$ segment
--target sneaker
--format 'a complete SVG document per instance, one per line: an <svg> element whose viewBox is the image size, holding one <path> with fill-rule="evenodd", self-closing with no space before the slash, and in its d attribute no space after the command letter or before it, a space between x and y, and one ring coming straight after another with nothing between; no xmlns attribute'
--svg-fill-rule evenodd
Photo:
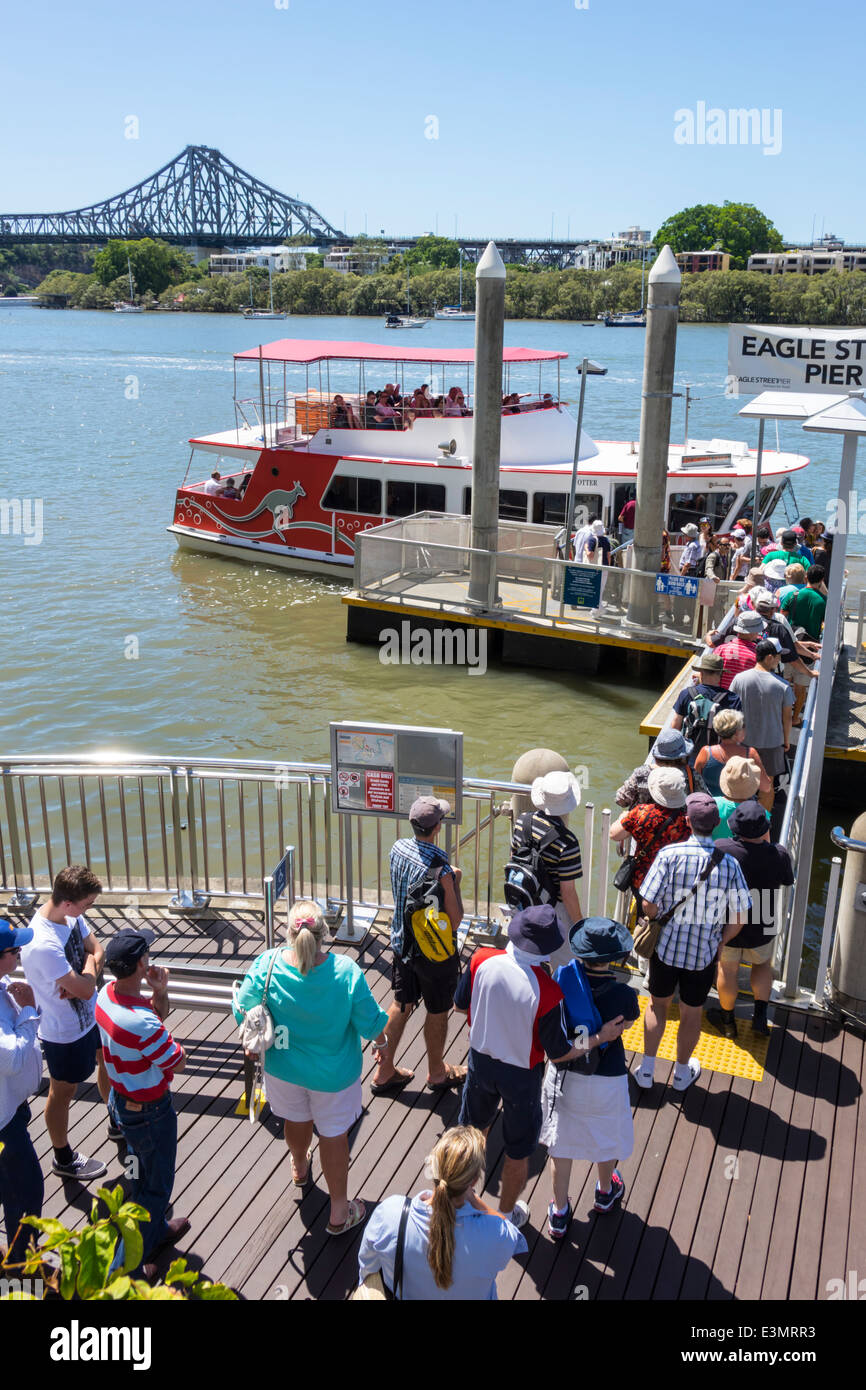
<svg viewBox="0 0 866 1390"><path fill-rule="evenodd" d="M624 1197L625 1185L616 1168L612 1174L610 1191L602 1193L596 1182L593 1210L600 1212L608 1212Z"/></svg>
<svg viewBox="0 0 866 1390"><path fill-rule="evenodd" d="M103 1177L107 1174L107 1165L98 1159L91 1159L76 1150L70 1163L61 1165L55 1159L52 1164L52 1170L55 1174L65 1177L77 1179L81 1182L86 1182Z"/></svg>
<svg viewBox="0 0 866 1390"><path fill-rule="evenodd" d="M561 1214L557 1212L552 1201L548 1207L548 1221L547 1228L549 1236L554 1240L560 1240L565 1236L572 1218L572 1209L571 1204L567 1203L566 1211Z"/></svg>
<svg viewBox="0 0 866 1390"><path fill-rule="evenodd" d="M737 1038L737 1027L736 1020L719 1007L711 1007L706 1010L706 1020L726 1038L734 1040Z"/></svg>
<svg viewBox="0 0 866 1390"><path fill-rule="evenodd" d="M677 1091L684 1091L688 1089L701 1073L701 1065L699 1061L696 1057L692 1057L689 1061L688 1066L688 1074L680 1080L677 1076L676 1069L671 1084L673 1089Z"/></svg>
<svg viewBox="0 0 866 1390"><path fill-rule="evenodd" d="M510 1223L520 1230L529 1220L529 1209L527 1204L521 1201L517 1201L509 1218Z"/></svg>
<svg viewBox="0 0 866 1390"><path fill-rule="evenodd" d="M650 1089L654 1082L654 1068L652 1072L642 1071L642 1065L634 1069L632 1073L633 1078L638 1086L644 1089Z"/></svg>

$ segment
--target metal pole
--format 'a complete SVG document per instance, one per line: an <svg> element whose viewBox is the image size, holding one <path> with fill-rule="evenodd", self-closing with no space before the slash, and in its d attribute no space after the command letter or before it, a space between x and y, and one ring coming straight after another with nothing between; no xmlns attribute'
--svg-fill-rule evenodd
<svg viewBox="0 0 866 1390"><path fill-rule="evenodd" d="M353 846L352 842L353 818L349 813L341 817L344 825L344 852L346 903L345 923L334 935L334 939L341 943L359 944L366 932L356 933L354 919Z"/></svg>
<svg viewBox="0 0 866 1390"><path fill-rule="evenodd" d="M834 540L834 552L822 640L822 647L812 730L814 742L803 800L804 812L798 847L798 863L802 866L812 866L818 803L823 767L821 752L825 739L835 672L836 640L842 618L842 598L845 562L850 521L848 503L852 492L858 435L844 433L838 497L846 502L839 509L839 523ZM798 874L795 887L784 989L785 995L791 997L797 992L801 955L809 896L809 869Z"/></svg>
<svg viewBox="0 0 866 1390"><path fill-rule="evenodd" d="M762 416L759 420L758 442L755 481L755 491L753 507L750 568L754 568L757 564L758 532L760 513L760 503L765 420Z"/></svg>
<svg viewBox="0 0 866 1390"><path fill-rule="evenodd" d="M687 384L685 388L685 419L684 442L684 451L687 451L688 447L689 429L688 431L689 421L690 399L690 386Z"/></svg>
<svg viewBox="0 0 866 1390"><path fill-rule="evenodd" d="M682 276L669 245L662 249L649 275L646 337L642 391L633 560L633 569L644 574L655 574L659 568L665 516L678 313ZM651 623L654 615L654 590L647 587L650 581L633 576L627 620L639 624Z"/></svg>
<svg viewBox="0 0 866 1390"><path fill-rule="evenodd" d="M259 379L260 391L261 413L263 436L263 447L267 447L264 380L262 346L259 344Z"/></svg>
<svg viewBox="0 0 866 1390"><path fill-rule="evenodd" d="M265 915L265 941L266 949L272 949L274 945L274 911L273 878L269 876L264 879Z"/></svg>
<svg viewBox="0 0 866 1390"><path fill-rule="evenodd" d="M582 360L577 424L570 489L567 511L566 524L565 558L570 559L571 538L574 524L575 498L576 486L579 465L580 447L588 360L585 356Z"/></svg>
<svg viewBox="0 0 866 1390"><path fill-rule="evenodd" d="M505 267L495 245L491 240L477 265L476 280L475 389L472 474L471 541L469 601L488 609L495 582L495 553L498 547L499 478L502 407L502 379L505 301Z"/></svg>
<svg viewBox="0 0 866 1390"><path fill-rule="evenodd" d="M838 900L842 863L841 856L832 856L827 895L814 994L816 1003L820 1005L823 1001L825 993L830 948Z"/></svg>

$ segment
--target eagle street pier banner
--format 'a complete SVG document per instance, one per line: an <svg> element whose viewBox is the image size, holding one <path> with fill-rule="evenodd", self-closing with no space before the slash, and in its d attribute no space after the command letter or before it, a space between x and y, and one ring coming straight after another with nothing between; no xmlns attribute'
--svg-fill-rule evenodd
<svg viewBox="0 0 866 1390"><path fill-rule="evenodd" d="M755 396L765 391L830 393L837 394L866 387L866 329L788 327L733 324L729 330L728 373L727 386L729 395Z"/></svg>

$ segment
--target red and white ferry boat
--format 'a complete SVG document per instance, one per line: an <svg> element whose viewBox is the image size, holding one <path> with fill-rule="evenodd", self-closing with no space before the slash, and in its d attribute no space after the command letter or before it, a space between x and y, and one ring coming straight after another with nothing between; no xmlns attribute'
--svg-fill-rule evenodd
<svg viewBox="0 0 866 1390"><path fill-rule="evenodd" d="M397 352L377 343L283 340L235 354L235 428L190 439L192 452L169 529L180 547L217 556L337 577L349 577L358 533L423 510L466 515L471 507L473 349L400 348ZM560 366L567 353L510 347L504 349L503 396L511 396L502 417L500 514L503 518L560 526L565 523L577 424L560 395ZM667 493L668 528L672 538L686 522L708 516L716 533L731 529L737 516L752 513L756 453L740 441L709 438L670 448ZM638 456L636 441L596 441L582 433L576 501L613 528L624 503L635 493ZM769 517L781 502L791 521L797 512L789 477L809 462L804 455L764 450L760 516ZM368 393L390 385L404 402L424 383L461 413L442 416L403 405L383 428L365 408ZM220 488L230 480L239 496L215 495L212 474L218 473Z"/></svg>

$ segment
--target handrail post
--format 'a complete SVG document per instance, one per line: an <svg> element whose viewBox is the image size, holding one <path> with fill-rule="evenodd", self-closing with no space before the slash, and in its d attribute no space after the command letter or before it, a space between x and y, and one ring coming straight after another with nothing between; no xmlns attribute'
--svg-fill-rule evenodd
<svg viewBox="0 0 866 1390"><path fill-rule="evenodd" d="M9 902L9 908L30 908L37 902L38 894L32 886L28 891L21 886L24 877L18 829L17 810L15 803L13 775L11 769L4 765L2 770L9 839L10 854L12 862L13 877L15 888Z"/></svg>
<svg viewBox="0 0 866 1390"><path fill-rule="evenodd" d="M210 895L194 890L192 878L188 888L185 879L183 845L183 823L181 817L181 800L179 778L182 774L186 782L186 799L191 848L190 853L191 873L194 873L195 851L193 846L194 836L194 799L188 769L181 766L170 766L172 831L177 892L169 899L169 907L186 911L208 907Z"/></svg>
<svg viewBox="0 0 866 1390"><path fill-rule="evenodd" d="M840 856L833 856L831 863L818 963L814 994L815 1002L820 1005L824 1000L830 951L838 903L842 861Z"/></svg>

